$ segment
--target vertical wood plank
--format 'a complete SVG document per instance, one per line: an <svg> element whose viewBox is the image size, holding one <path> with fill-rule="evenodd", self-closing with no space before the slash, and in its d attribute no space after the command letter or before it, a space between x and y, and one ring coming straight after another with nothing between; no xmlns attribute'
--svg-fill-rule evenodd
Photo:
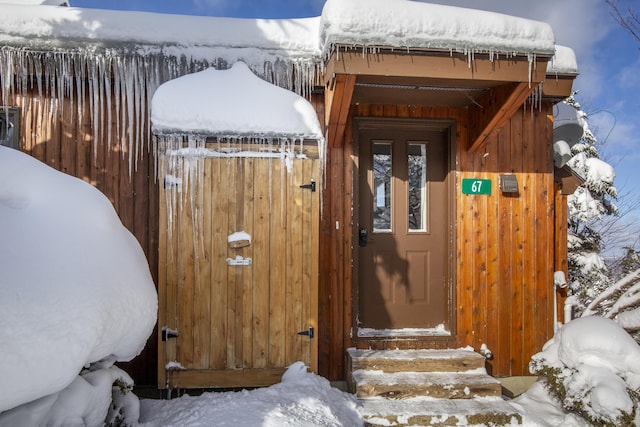
<svg viewBox="0 0 640 427"><path fill-rule="evenodd" d="M212 225L211 252L212 285L210 298L211 314L210 368L215 369L223 369L232 363L233 355L228 354L227 349L231 339L231 331L232 325L228 310L228 304L232 304L234 294L230 294L228 285L229 271L226 261L228 254L227 236L228 238L230 212L229 205L230 192L234 183L226 179L231 175L232 165L230 160L212 158L207 161L211 171L212 195L210 208Z"/></svg>
<svg viewBox="0 0 640 427"><path fill-rule="evenodd" d="M270 342L269 329L270 325L269 308L272 303L270 299L270 285L269 274L271 254L269 244L270 236L270 188L269 183L271 171L270 166L271 159L255 159L254 164L254 206L252 238L253 256L253 271L254 277L252 290L254 303L253 318L253 333L254 337L253 359L252 363L254 368L267 368Z"/></svg>
<svg viewBox="0 0 640 427"><path fill-rule="evenodd" d="M177 359L186 368L194 368L194 336L193 323L195 284L195 259L193 225L195 220L191 200L192 185L187 185L187 177L183 171L183 183L182 192L179 196L179 209L181 209L178 222L179 227L175 235L178 240L179 253L177 266L178 270L177 286L178 290L178 325L179 337Z"/></svg>
<svg viewBox="0 0 640 427"><path fill-rule="evenodd" d="M270 192L270 230L269 251L271 255L269 274L269 316L270 320L269 327L270 342L269 347L269 366L284 366L285 362L286 344L285 334L286 324L286 255L285 249L286 235L286 217L285 204L288 188L283 164L278 160L270 160L271 167L270 178L271 185Z"/></svg>
<svg viewBox="0 0 640 427"><path fill-rule="evenodd" d="M285 329L286 341L286 356L285 363L289 365L298 359L302 349L302 337L296 333L305 329L302 317L302 295L301 272L302 267L300 254L302 253L302 199L304 190L293 184L302 182L302 176L301 163L294 161L293 168L293 176L289 178L289 189L287 203L287 234L286 290L286 312L287 312Z"/></svg>
<svg viewBox="0 0 640 427"><path fill-rule="evenodd" d="M526 225L523 215L523 198L520 194L511 198L512 215L511 224L513 231L512 248L513 253L512 262L512 312L510 328L511 332L509 374L522 365L523 321L523 294L526 287L523 268L525 244L523 230ZM511 120L511 167L521 182L523 178L523 161L524 154L523 145L527 136L523 127L523 113L520 109Z"/></svg>
<svg viewBox="0 0 640 427"><path fill-rule="evenodd" d="M501 236L499 253L500 275L499 302L500 312L499 323L493 326L497 332L498 342L497 349L491 349L494 351L496 372L510 372L510 345L511 341L510 326L512 307L512 289L514 285L512 274L513 261L512 240L512 217L511 198L500 194L498 198L499 220L499 227L501 231ZM511 157L511 124L506 124L499 134L498 159L498 170L505 171L510 171Z"/></svg>
<svg viewBox="0 0 640 427"><path fill-rule="evenodd" d="M228 281L229 291L228 289L229 300L228 305L229 317L228 321L230 325L227 345L229 368L244 368L243 357L243 269L235 266L227 267L229 272ZM243 211L244 188L242 184L243 174L243 165L242 160L228 159L232 166L230 177L230 181L232 188L229 194L229 208L228 215L229 219L227 235L240 230L242 222L241 218ZM235 250L227 249L227 258L235 258L236 254Z"/></svg>
<svg viewBox="0 0 640 427"><path fill-rule="evenodd" d="M210 254L212 229L211 228L211 217L209 208L211 201L211 163L205 159L198 159L198 166L201 170L200 175L196 179L200 180L190 189L196 193L194 214L197 227L194 237L193 235L196 260L195 264L194 303L194 322L193 326L194 332L194 364L200 369L208 368L210 364L210 344L211 330L209 326L211 321L211 268L210 264L211 260Z"/></svg>
<svg viewBox="0 0 640 427"><path fill-rule="evenodd" d="M235 267L242 272L242 282L241 286L242 290L242 357L243 367L248 368L253 367L253 346L254 342L253 327L253 315L254 307L253 292L254 284L253 265L242 267ZM243 185L243 193L241 209L243 210L241 222L237 226L236 231L245 231L251 235L253 234L254 204L254 158L246 158L242 160L243 167L242 182L238 185ZM254 258L253 253L253 246L249 245L239 251L244 258Z"/></svg>
<svg viewBox="0 0 640 427"><path fill-rule="evenodd" d="M519 183L521 198L521 205L523 225L522 232L524 248L523 263L522 327L519 364L515 366L521 366L529 360L531 355L529 353L535 340L536 316L536 290L540 278L537 274L535 262L539 260L544 260L544 251L540 252L537 241L545 242L546 238L540 231L540 222L544 210L546 195L543 189L543 179L536 169L536 162L539 157L539 147L544 147L544 142L536 137L535 120L536 113L526 111L522 113L523 121L523 141L522 145L523 163L522 183ZM539 212L542 206L543 212Z"/></svg>
<svg viewBox="0 0 640 427"><path fill-rule="evenodd" d="M167 289L169 285L167 280L171 280L168 276L168 271L171 260L168 250L168 229L169 219L167 215L166 202L166 196L163 187L159 194L159 220L160 228L158 254L159 258L158 269L158 285L157 289L158 295L158 325L160 330L169 323L169 315L168 304L175 301L169 302ZM157 384L159 388L165 387L167 379L165 367L168 361L168 357L166 345L166 340L163 343L160 332L157 336L158 355L157 360Z"/></svg>
<svg viewBox="0 0 640 427"><path fill-rule="evenodd" d="M310 306L310 325L313 326L316 332L316 337L311 341L310 352L310 368L317 373L319 368L319 351L318 347L319 339L319 284L319 242L320 205L319 201L321 188L320 191L311 194L311 204L308 208L311 212L311 223L309 231L310 235L310 267L309 288L310 298L309 302ZM313 160L311 167L311 175L316 182L320 182L319 175L319 160ZM347 125L347 130L351 127Z"/></svg>
<svg viewBox="0 0 640 427"><path fill-rule="evenodd" d="M300 297L301 305L301 331L314 326L314 320L311 313L311 306L312 298L311 293L313 264L317 261L312 258L313 252L311 245L313 238L313 229L311 208L313 204L313 193L309 190L303 189L299 189L301 201L300 230L301 247L300 280L301 293ZM300 170L300 181L294 182L294 187L310 182L310 180L316 178L313 174L313 160L299 160L297 166ZM300 351L300 360L311 361L311 339L301 336L300 342L301 346Z"/></svg>

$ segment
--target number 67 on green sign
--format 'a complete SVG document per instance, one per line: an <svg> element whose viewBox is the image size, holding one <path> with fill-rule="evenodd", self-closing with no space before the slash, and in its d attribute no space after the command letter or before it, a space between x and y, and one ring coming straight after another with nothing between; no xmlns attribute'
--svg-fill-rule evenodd
<svg viewBox="0 0 640 427"><path fill-rule="evenodd" d="M491 195L491 180L487 179L467 178L462 178L462 194Z"/></svg>

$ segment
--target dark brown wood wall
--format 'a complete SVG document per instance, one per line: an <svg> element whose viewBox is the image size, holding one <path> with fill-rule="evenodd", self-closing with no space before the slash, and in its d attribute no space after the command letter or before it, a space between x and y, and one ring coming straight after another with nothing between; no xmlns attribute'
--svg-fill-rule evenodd
<svg viewBox="0 0 640 427"><path fill-rule="evenodd" d="M99 135L99 141L94 145L94 132L88 99L84 101L86 107L79 121L76 104L72 105L69 99L55 101L47 97L40 98L36 89L27 94L10 97L9 105L19 107L21 111L21 150L29 154L57 170L82 179L98 188L112 203L124 225L136 236L146 254L153 277L157 279L158 249L158 189L155 181L153 158L148 150L150 137L141 144L137 164L130 169L128 140L121 144L116 127L116 114L112 114L111 141L107 141L107 131ZM143 353L131 362L121 365L133 376L137 384L147 385L156 383L156 363L157 345L154 333L149 339ZM149 135L149 130L145 127L143 135ZM51 110L56 101L58 110ZM59 113L61 107L62 118Z"/></svg>
<svg viewBox="0 0 640 427"><path fill-rule="evenodd" d="M359 105L352 108L351 117L387 117L455 120L457 125L455 148L456 188L455 201L455 234L457 332L458 346L472 345L476 350L485 343L496 357L487 364L494 375L516 375L529 373L527 367L531 355L538 351L552 334L553 273L555 269L554 246L555 196L553 176L551 107L544 104L541 109L520 109L497 135L491 138L485 148L475 153L468 152L469 122L468 111L463 109L384 105ZM323 215L321 220L320 373L331 379L344 379L344 351L351 346L351 312L353 248L353 146L351 125L347 124L344 147L330 148L327 162ZM492 196L461 195L461 178L484 178L492 180ZM501 194L498 186L500 173L515 173L521 191L516 195Z"/></svg>

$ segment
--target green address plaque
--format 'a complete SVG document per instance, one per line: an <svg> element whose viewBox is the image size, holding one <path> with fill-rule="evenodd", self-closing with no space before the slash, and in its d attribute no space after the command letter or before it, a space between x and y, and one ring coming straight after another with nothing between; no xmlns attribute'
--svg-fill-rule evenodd
<svg viewBox="0 0 640 427"><path fill-rule="evenodd" d="M491 195L491 189L492 183L490 179L462 178L462 193L464 194L487 195Z"/></svg>

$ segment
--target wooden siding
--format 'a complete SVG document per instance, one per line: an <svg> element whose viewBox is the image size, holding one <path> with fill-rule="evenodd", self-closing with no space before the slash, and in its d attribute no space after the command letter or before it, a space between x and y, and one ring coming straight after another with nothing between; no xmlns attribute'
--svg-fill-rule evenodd
<svg viewBox="0 0 640 427"><path fill-rule="evenodd" d="M457 317L457 345L470 345L477 349L485 343L495 356L488 366L494 375L516 375L528 373L527 365L532 354L538 351L552 334L553 296L555 196L553 179L552 138L552 125L548 118L552 106L544 104L539 112L538 108L519 109L500 131L488 140L482 151L471 153L464 148L469 146L469 112L462 109L383 105L359 105L352 108L351 117L404 117L424 119L452 119L458 124L455 145L456 182L455 207L455 277ZM322 252L333 259L322 263L321 282L329 297L321 312L331 332L322 343L329 346L320 352L321 373L333 379L342 378L343 358L338 358L351 344L351 314L353 239L352 183L354 158L351 140L348 129L344 148L330 148L327 169L326 194L340 194L341 198L325 197L322 225ZM470 177L491 179L493 188L491 196L461 194L461 179ZM498 186L500 173L514 173L518 180L520 192L516 195L502 194ZM345 305L330 302L344 297Z"/></svg>
<svg viewBox="0 0 640 427"><path fill-rule="evenodd" d="M336 380L344 378L346 348L353 345L350 337L352 317L351 306L353 207L353 167L355 161L350 121L352 116L454 119L458 123L456 141L457 189L463 176L492 178L494 187L492 196L463 196L457 193L456 252L456 279L458 315L457 334L459 343L477 346L485 342L496 355L490 366L495 375L525 373L530 352L537 351L551 334L552 271L566 269L566 250L559 244L553 255L550 242L553 229L549 218L555 218L557 229L562 225L567 211L554 210L555 205L565 203L561 196L552 194L551 124L546 116L552 112L547 104L542 111L519 110L514 119L479 152L471 154L462 151L462 142L469 139L467 110L428 108L399 105L360 105L353 108L347 120L344 146L329 148L323 186L319 249L319 289L318 370L321 375ZM15 95L9 103L21 108L22 131L21 148L50 166L93 184L110 199L124 223L140 242L148 258L152 275L158 280L158 188L154 176L154 161L144 140L133 175L129 175L128 144L126 137L121 141L114 131L110 142L105 135L94 153L93 128L88 110L80 121L72 112L68 100L64 100L64 117L60 119L50 111L50 99L40 100L36 90L25 97ZM153 335L142 354L126 368L139 384L157 384L157 341ZM521 195L514 197L502 196L497 189L500 167L518 175ZM322 122L325 114L322 93L310 97ZM512 252L504 246L515 238L523 239ZM500 334L502 329L509 331L515 325L516 333ZM520 137L523 129L534 133ZM561 241L563 237L556 235L555 242ZM533 132L531 124L539 128Z"/></svg>
<svg viewBox="0 0 640 427"><path fill-rule="evenodd" d="M123 223L137 238L147 257L154 280L157 276L158 218L158 193L154 175L154 165L153 158L147 149L150 138L141 142L136 164L130 170L129 145L127 137L120 139L117 127L128 129L129 124L116 124L115 113L111 124L111 141L107 141L107 132L100 134L98 142L94 142L94 129L88 105L88 97L85 101L86 108L82 117L78 120L77 105L66 98L60 101L53 100L47 96L41 97L35 89L24 96L18 95L9 98L9 105L19 107L21 111L21 128L20 149L55 169L79 178L95 186L110 200ZM151 336L141 356L126 364L120 364L134 377L137 384L155 384L155 364L156 344L155 335ZM62 110L62 118L54 107ZM149 136L149 130L145 128L143 133Z"/></svg>

